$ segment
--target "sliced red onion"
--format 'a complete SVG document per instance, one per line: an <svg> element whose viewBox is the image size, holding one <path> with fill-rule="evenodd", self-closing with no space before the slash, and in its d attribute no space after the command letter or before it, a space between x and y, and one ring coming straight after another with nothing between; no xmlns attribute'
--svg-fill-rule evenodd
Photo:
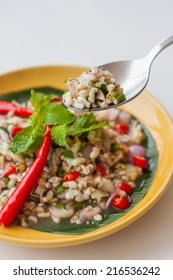
<svg viewBox="0 0 173 280"><path fill-rule="evenodd" d="M97 146L105 153L109 151L108 150L102 142L100 142L96 141L95 144Z"/></svg>
<svg viewBox="0 0 173 280"><path fill-rule="evenodd" d="M123 134L125 135L119 135L118 138L120 142L127 145L130 144L131 138L132 137L128 134Z"/></svg>
<svg viewBox="0 0 173 280"><path fill-rule="evenodd" d="M121 123L128 124L130 122L131 118L131 116L128 112L124 111L120 111L119 115L118 119L119 117L119 122Z"/></svg>
<svg viewBox="0 0 173 280"><path fill-rule="evenodd" d="M14 165L13 162L9 162L11 163L6 164L4 171L1 173L0 178L0 179L4 177L5 174L10 167Z"/></svg>
<svg viewBox="0 0 173 280"><path fill-rule="evenodd" d="M146 155L146 150L143 146L136 144L134 145L129 146L130 151L127 157L128 162L133 163L133 157L134 155L142 157L145 157Z"/></svg>
<svg viewBox="0 0 173 280"><path fill-rule="evenodd" d="M92 150L92 145L88 144L89 145L86 145L82 151L82 153L85 158L89 158L90 155Z"/></svg>
<svg viewBox="0 0 173 280"><path fill-rule="evenodd" d="M108 115L108 119L109 121L113 121L117 119L116 118L119 116L120 110L118 109L111 109L113 110L109 110Z"/></svg>
<svg viewBox="0 0 173 280"><path fill-rule="evenodd" d="M2 182L0 180L0 191L3 187Z"/></svg>
<svg viewBox="0 0 173 280"><path fill-rule="evenodd" d="M0 129L0 141L4 142L8 144L10 143L10 138L8 132L4 131L5 130Z"/></svg>
<svg viewBox="0 0 173 280"><path fill-rule="evenodd" d="M106 209L108 209L110 205L112 200L117 193L117 191L115 191L115 192L111 194L106 203L105 208Z"/></svg>

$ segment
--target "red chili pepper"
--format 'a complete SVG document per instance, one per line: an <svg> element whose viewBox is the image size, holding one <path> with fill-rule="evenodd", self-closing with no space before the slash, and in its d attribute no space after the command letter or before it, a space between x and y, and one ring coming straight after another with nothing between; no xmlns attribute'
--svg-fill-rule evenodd
<svg viewBox="0 0 173 280"><path fill-rule="evenodd" d="M23 130L23 128L19 126L18 127L14 127L11 132L12 136L14 136L19 132Z"/></svg>
<svg viewBox="0 0 173 280"><path fill-rule="evenodd" d="M120 190L124 191L128 194L130 194L132 190L131 184L130 186L128 183L124 182L122 182L119 187Z"/></svg>
<svg viewBox="0 0 173 280"><path fill-rule="evenodd" d="M128 208L131 203L131 202L128 196L124 197L122 197L118 194L116 194L113 198L111 202L112 206L113 206L119 209L123 210L127 208Z"/></svg>
<svg viewBox="0 0 173 280"><path fill-rule="evenodd" d="M96 167L97 171L101 173L101 176L105 177L106 175L106 171L105 167L101 164L97 164Z"/></svg>
<svg viewBox="0 0 173 280"><path fill-rule="evenodd" d="M11 111L14 111L14 114L18 116L27 117L31 116L33 113L34 112L30 109L24 107L18 106L10 102L2 100L0 100L0 114L6 114Z"/></svg>
<svg viewBox="0 0 173 280"><path fill-rule="evenodd" d="M136 166L143 168L147 168L148 166L147 159L144 157L142 157L134 155L133 158L133 164Z"/></svg>
<svg viewBox="0 0 173 280"><path fill-rule="evenodd" d="M37 184L38 179L39 179L43 169L46 164L47 157L50 149L51 143L50 127L51 126L47 125L45 130L45 134L37 154L36 158L23 178L12 194L9 198L6 203L0 211L0 221L4 226L8 226L11 224L18 214L27 200L28 197L31 191Z"/></svg>
<svg viewBox="0 0 173 280"><path fill-rule="evenodd" d="M71 171L73 172L66 173L63 177L63 181L65 182L72 181L76 180L79 176L79 172L77 171Z"/></svg>
<svg viewBox="0 0 173 280"><path fill-rule="evenodd" d="M60 97L56 97L52 99L54 100L52 101L61 102L62 102L62 99Z"/></svg>
<svg viewBox="0 0 173 280"><path fill-rule="evenodd" d="M16 167L14 166L10 166L5 173L5 176L8 176L16 172Z"/></svg>
<svg viewBox="0 0 173 280"><path fill-rule="evenodd" d="M129 130L129 126L126 124L117 124L115 127L117 131L121 134L128 134Z"/></svg>

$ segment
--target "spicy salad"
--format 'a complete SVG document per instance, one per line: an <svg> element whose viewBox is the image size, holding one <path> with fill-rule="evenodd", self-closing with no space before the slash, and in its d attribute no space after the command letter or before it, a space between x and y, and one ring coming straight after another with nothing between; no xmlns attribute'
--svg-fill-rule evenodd
<svg viewBox="0 0 173 280"><path fill-rule="evenodd" d="M61 105L61 99L52 94L47 95L32 90L30 101L22 105L15 102L0 101L0 221L4 226L8 226L14 221L25 228L49 217L56 225L67 219L71 224L82 225L80 224L102 223L104 215L107 211L124 212L133 202L131 196L136 189L137 182L149 168L148 160L146 156L146 150L143 146L146 136L139 122L133 118L128 112L117 109L110 110L95 114L87 113L76 115Z"/></svg>

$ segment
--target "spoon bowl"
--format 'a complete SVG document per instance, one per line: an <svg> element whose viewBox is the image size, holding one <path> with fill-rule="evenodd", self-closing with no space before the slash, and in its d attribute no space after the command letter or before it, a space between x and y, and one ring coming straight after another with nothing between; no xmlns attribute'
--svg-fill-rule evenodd
<svg viewBox="0 0 173 280"><path fill-rule="evenodd" d="M149 79L151 66L153 61L160 52L167 47L173 44L173 34L167 38L156 45L148 54L148 55L141 59L136 60L120 61L110 63L99 66L99 68L102 68L111 72L117 81L123 89L123 93L125 94L126 98L125 100L115 105L108 106L104 108L99 108L101 107L86 109L88 108L81 109L73 107L67 107L73 110L76 110L84 112L93 111L100 111L114 108L120 105L122 105L130 101L139 95L143 91L147 84Z"/></svg>

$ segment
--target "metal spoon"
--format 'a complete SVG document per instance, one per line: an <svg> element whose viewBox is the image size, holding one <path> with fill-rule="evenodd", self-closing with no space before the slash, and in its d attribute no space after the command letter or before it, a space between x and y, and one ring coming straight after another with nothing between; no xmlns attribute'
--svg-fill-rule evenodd
<svg viewBox="0 0 173 280"><path fill-rule="evenodd" d="M156 57L162 50L166 48L170 45L173 44L173 35L171 35L171 36L162 41L153 47L153 48L144 58L136 60L120 61L110 63L99 66L99 68L102 68L110 71L121 86L126 97L126 100L123 101L116 105L107 106L106 108L99 108L101 107L88 109L87 108L83 109L79 109L74 107L69 107L70 109L75 110L88 112L89 111L98 111L110 109L120 105L122 105L128 102L136 97L143 91L147 84L149 79L150 71L152 63Z"/></svg>

